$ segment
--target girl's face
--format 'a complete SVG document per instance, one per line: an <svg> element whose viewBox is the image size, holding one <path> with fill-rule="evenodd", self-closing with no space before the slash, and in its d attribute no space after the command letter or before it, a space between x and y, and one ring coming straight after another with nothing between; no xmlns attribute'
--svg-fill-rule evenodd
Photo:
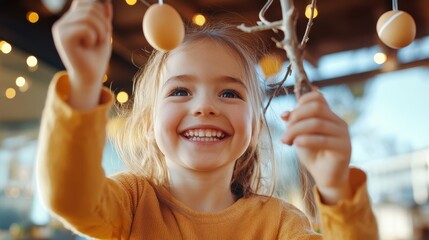
<svg viewBox="0 0 429 240"><path fill-rule="evenodd" d="M221 168L232 169L236 160L242 155L249 145L252 134L252 124L253 114L243 67L237 56L228 48L212 40L201 40L172 52L168 58L162 76L159 98L155 110L155 136L157 144L165 156L170 171L174 169L184 169L198 171L211 171Z"/></svg>

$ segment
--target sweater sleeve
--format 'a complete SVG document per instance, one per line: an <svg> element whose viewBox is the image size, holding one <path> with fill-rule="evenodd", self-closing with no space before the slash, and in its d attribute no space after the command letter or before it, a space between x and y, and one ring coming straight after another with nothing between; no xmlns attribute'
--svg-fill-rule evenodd
<svg viewBox="0 0 429 240"><path fill-rule="evenodd" d="M378 239L378 229L375 217L372 211L370 199L368 195L366 183L366 176L364 172L353 167L350 171L350 183L352 187L353 195L352 199L342 200L335 205L326 205L322 203L321 198L316 188L314 188L314 193L319 212L322 233L325 239L359 240L363 239L368 240L374 240Z"/></svg>
<svg viewBox="0 0 429 240"><path fill-rule="evenodd" d="M102 89L99 105L95 109L84 112L75 111L66 103L70 87L68 78L65 73L59 73L54 78L49 88L48 94L42 117L37 158L37 179L39 192L44 205L56 215L70 229L99 238L110 238L114 236L123 235L123 225L130 225L131 217L131 207L124 202L129 202L129 195L120 183L106 177L101 164L106 132L107 114L112 102L113 97L108 89Z"/></svg>

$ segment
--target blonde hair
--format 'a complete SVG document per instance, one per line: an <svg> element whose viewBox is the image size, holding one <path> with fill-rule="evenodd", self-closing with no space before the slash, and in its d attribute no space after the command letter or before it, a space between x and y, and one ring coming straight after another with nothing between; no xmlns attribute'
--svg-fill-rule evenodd
<svg viewBox="0 0 429 240"><path fill-rule="evenodd" d="M227 23L218 21L214 24L203 27L189 29L181 46L173 51L178 51L201 40L211 40L221 44L234 52L241 61L249 90L250 99L254 114L252 138L248 148L236 162L231 181L231 191L239 197L261 192L264 188L263 183L261 153L264 147L260 145L266 142L261 140L266 124L265 117L263 111L263 102L264 94L256 70L257 60L264 50L263 43L259 37L253 34L245 33L238 29L236 24ZM122 128L116 130L112 139L117 148L118 152L125 162L129 169L142 176L154 184L168 186L168 172L163 155L157 145L154 136L154 109L158 93L161 72L165 65L169 52L154 51L150 57L145 67L136 74L135 79L133 102L131 109L121 114L123 121ZM263 158L271 161L272 157L267 156ZM271 166L275 165L273 160ZM273 189L269 187L264 189Z"/></svg>

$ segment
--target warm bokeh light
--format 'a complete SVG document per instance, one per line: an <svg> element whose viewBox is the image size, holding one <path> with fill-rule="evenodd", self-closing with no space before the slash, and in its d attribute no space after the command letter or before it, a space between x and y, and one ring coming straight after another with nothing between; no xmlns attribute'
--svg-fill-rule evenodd
<svg viewBox="0 0 429 240"><path fill-rule="evenodd" d="M34 23L38 22L39 18L39 17L38 13L34 12L30 11L32 12L28 12L27 15L27 19L30 23Z"/></svg>
<svg viewBox="0 0 429 240"><path fill-rule="evenodd" d="M387 57L385 53L379 52L375 54L374 57L374 62L381 65L382 64L383 64L387 61Z"/></svg>
<svg viewBox="0 0 429 240"><path fill-rule="evenodd" d="M0 40L0 51L4 53L5 54L7 54L11 52L12 50L12 46L7 42L2 40L1 42Z"/></svg>
<svg viewBox="0 0 429 240"><path fill-rule="evenodd" d="M126 3L131 6L135 5L137 2L137 0L125 0Z"/></svg>
<svg viewBox="0 0 429 240"><path fill-rule="evenodd" d="M23 77L21 76L17 78L15 82L18 87L23 87L26 83L26 79Z"/></svg>
<svg viewBox="0 0 429 240"><path fill-rule="evenodd" d="M6 88L5 95L7 99L13 99L16 95L16 90L13 88L8 88L7 90Z"/></svg>
<svg viewBox="0 0 429 240"><path fill-rule="evenodd" d="M37 66L38 61L36 57L34 56L30 56L26 59L28 60L26 61L28 66L30 67L34 67Z"/></svg>
<svg viewBox="0 0 429 240"><path fill-rule="evenodd" d="M264 56L260 59L259 63L263 72L266 77L269 77L277 74L282 68L283 64L283 60L279 55L275 54L269 54Z"/></svg>
<svg viewBox="0 0 429 240"><path fill-rule="evenodd" d="M19 87L19 91L21 92L25 92L28 91L28 90L30 87L29 81L26 81L24 85Z"/></svg>
<svg viewBox="0 0 429 240"><path fill-rule="evenodd" d="M126 92L122 91L118 93L116 97L117 101L122 104L127 102L129 98L128 94Z"/></svg>
<svg viewBox="0 0 429 240"><path fill-rule="evenodd" d="M205 24L206 20L205 16L201 14L198 14L194 15L192 19L193 23L199 26L203 26Z"/></svg>
<svg viewBox="0 0 429 240"><path fill-rule="evenodd" d="M312 5L310 4L306 6L305 13L305 15L309 20L311 16L311 7ZM318 12L317 8L314 8L313 19L317 17L318 16Z"/></svg>

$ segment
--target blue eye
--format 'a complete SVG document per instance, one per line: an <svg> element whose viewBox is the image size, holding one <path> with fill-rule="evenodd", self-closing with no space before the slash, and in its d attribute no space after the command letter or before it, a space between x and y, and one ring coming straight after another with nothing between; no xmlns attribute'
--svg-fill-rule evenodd
<svg viewBox="0 0 429 240"><path fill-rule="evenodd" d="M190 94L188 90L184 88L176 88L168 95L171 96L176 96L181 97L186 96L190 96Z"/></svg>
<svg viewBox="0 0 429 240"><path fill-rule="evenodd" d="M236 91L231 89L227 89L227 90L222 91L220 95L220 97L227 98L240 98L241 100L241 95Z"/></svg>

